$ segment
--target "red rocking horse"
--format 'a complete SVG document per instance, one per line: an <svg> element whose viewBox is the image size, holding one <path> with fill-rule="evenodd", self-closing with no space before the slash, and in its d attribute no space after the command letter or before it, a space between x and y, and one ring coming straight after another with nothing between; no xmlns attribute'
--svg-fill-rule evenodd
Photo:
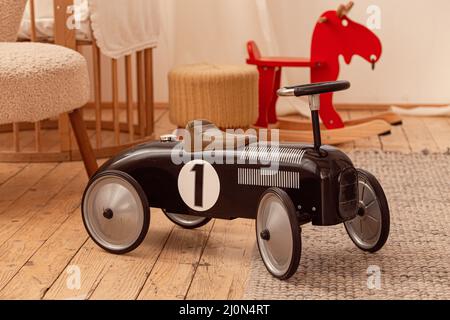
<svg viewBox="0 0 450 320"><path fill-rule="evenodd" d="M286 141L312 140L311 125L307 122L291 117L282 118L278 119L276 113L277 91L281 84L281 78L282 68L289 67L311 68L311 82L315 83L337 80L340 72L339 55L343 56L346 63L350 64L354 55L358 55L370 63L374 69L382 54L382 46L378 37L366 27L349 19L347 15L353 6L353 1L348 4L340 6L337 11L329 11L323 14L316 25L312 41L311 58L262 57L256 44L253 40L248 43L249 58L246 63L256 65L260 74L260 103L259 118L255 126L265 128L274 125L278 125L282 139ZM321 107L320 114L324 128L324 139L326 144L338 144L374 135L386 134L390 132L390 125L397 125L402 123L398 115L388 112L377 115L373 117L344 122L335 109L333 103L333 93L321 95Z"/></svg>

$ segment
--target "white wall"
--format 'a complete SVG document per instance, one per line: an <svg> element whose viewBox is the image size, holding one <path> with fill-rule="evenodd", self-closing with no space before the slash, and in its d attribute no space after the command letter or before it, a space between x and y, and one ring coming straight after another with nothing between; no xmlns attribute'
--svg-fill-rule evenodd
<svg viewBox="0 0 450 320"><path fill-rule="evenodd" d="M246 55L245 44L247 40L254 39L260 43L262 51L297 56L308 56L311 37L315 22L322 12L336 8L341 1L329 0L267 0L273 31L267 30L265 38L261 21L264 16L263 12L257 10L257 4L263 4L264 0L161 0L162 27L161 44L155 52L155 79L156 101L167 102L167 72L175 65L202 62L227 63L245 63ZM383 56L374 73L369 64L356 57L352 65L342 67L341 78L350 80L353 85L352 90L338 95L337 100L343 102L393 103L397 102L426 103L448 103L450 99L450 31L450 1L446 0L425 1L421 0L358 0L349 17L358 22L365 22L368 17L366 10L369 5L379 5L382 11L382 29L376 32L383 42L384 48ZM309 82L309 73L305 70L288 70L286 79L291 84ZM276 40L269 46L265 40L268 35ZM107 98L109 89L104 88Z"/></svg>

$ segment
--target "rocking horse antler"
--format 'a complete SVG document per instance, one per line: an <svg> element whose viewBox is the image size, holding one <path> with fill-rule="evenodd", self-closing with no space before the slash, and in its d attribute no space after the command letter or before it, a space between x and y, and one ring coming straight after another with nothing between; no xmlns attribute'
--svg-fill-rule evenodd
<svg viewBox="0 0 450 320"><path fill-rule="evenodd" d="M354 2L352 1L350 1L346 6L346 10L347 14L351 11L354 6Z"/></svg>
<svg viewBox="0 0 450 320"><path fill-rule="evenodd" d="M352 1L351 1L346 5L342 4L338 7L337 11L337 15L341 20L346 14L347 16L354 6L354 2ZM328 21L328 18L324 16L323 16L319 18L318 22L320 23L324 23Z"/></svg>
<svg viewBox="0 0 450 320"><path fill-rule="evenodd" d="M355 2L351 1L346 5L340 5L337 10L337 14L339 18L343 18L344 15L348 15L348 14L352 9L354 5L354 3Z"/></svg>

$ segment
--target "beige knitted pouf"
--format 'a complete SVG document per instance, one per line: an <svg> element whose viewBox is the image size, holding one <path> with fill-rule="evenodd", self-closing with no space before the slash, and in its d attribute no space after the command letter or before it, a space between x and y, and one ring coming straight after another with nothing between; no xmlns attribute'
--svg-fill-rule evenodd
<svg viewBox="0 0 450 320"><path fill-rule="evenodd" d="M245 66L201 64L178 67L169 72L169 90L170 118L171 122L179 127L185 127L188 122L197 119L207 119L221 128L249 128L256 122L258 113L258 73L253 67Z"/></svg>

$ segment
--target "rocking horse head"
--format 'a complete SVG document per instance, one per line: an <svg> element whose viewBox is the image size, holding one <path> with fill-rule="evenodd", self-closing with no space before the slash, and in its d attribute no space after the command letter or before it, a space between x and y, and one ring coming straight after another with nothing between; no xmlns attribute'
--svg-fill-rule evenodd
<svg viewBox="0 0 450 320"><path fill-rule="evenodd" d="M328 11L320 18L315 30L313 37L312 50L312 59L316 62L330 63L331 58L334 62L340 54L343 56L346 63L350 64L354 55L360 56L371 64L373 69L381 57L382 51L381 41L373 32L363 25L355 22L348 18L348 14L353 7L354 3L349 1L348 5L340 5L337 11Z"/></svg>

